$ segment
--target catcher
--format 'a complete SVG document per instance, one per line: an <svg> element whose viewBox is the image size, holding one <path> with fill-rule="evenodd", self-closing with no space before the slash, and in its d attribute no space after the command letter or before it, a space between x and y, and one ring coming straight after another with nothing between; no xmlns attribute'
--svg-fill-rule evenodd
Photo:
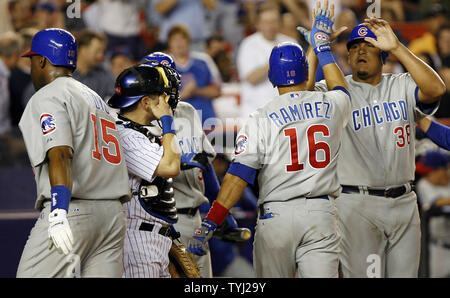
<svg viewBox="0 0 450 298"><path fill-rule="evenodd" d="M174 227L181 233L180 242L186 246L196 226L201 223L201 216L198 207L204 203L211 203L216 199L219 188L219 182L211 163L216 154L213 147L207 138L203 131L201 122L197 112L192 105L185 102L178 103L178 96L174 113L174 122L182 153L181 156L181 171L179 175L173 179L174 196L176 201L178 220ZM244 241L249 239L251 235L250 230L238 227L234 218L228 216L226 222L216 231L215 236L225 241L238 242ZM160 52L154 52L144 57L141 62L150 66L164 65L176 72L176 66L174 60L170 55ZM202 277L212 277L212 270L210 253L208 249L202 256L194 256L196 262L198 263Z"/></svg>
<svg viewBox="0 0 450 298"><path fill-rule="evenodd" d="M115 95L109 99L108 105L113 108L119 109L117 123L121 143L129 174L129 182L132 194L132 200L124 205L127 217L127 227L123 255L123 277L158 278L169 278L169 255L172 245L172 239L175 235L172 225L178 220L172 186L172 178L180 173L180 150L173 126L173 111L178 100L178 87L180 83L180 78L177 72L162 65L152 66L139 64L123 71L118 77L115 84ZM189 262L189 257L183 257L183 249L179 246L175 246L171 254L185 262ZM160 131L149 123L155 120L159 120L162 128L162 137L155 135L152 130ZM195 264L189 264L182 267L196 269ZM192 277L199 277L197 268L197 273Z"/></svg>

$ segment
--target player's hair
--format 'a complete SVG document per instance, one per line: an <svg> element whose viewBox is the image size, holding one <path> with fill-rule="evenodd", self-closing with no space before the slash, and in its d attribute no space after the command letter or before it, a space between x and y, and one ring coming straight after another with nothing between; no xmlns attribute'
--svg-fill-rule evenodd
<svg viewBox="0 0 450 298"><path fill-rule="evenodd" d="M168 33L168 41L171 40L172 37L177 34L180 34L190 42L191 41L191 37L189 31L189 30L186 26L182 25L176 25L172 27L171 28Z"/></svg>
<svg viewBox="0 0 450 298"><path fill-rule="evenodd" d="M102 33L87 29L83 29L79 34L77 39L78 47L80 48L84 46L89 46L92 41L92 40L97 39L103 42L107 42L107 40L106 36Z"/></svg>
<svg viewBox="0 0 450 298"><path fill-rule="evenodd" d="M22 45L22 41L21 37L17 33L10 31L5 33L0 36L0 56L7 57L9 57L17 53L21 50Z"/></svg>
<svg viewBox="0 0 450 298"><path fill-rule="evenodd" d="M279 15L281 11L280 8L280 6L276 3L270 1L266 1L259 4L256 11L257 18L258 20L261 15L261 14L267 11L274 11L278 12Z"/></svg>

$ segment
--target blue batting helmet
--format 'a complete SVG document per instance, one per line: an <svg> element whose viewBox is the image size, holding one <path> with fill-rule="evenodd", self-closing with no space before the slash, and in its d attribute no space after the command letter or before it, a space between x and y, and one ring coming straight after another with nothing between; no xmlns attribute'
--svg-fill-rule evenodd
<svg viewBox="0 0 450 298"><path fill-rule="evenodd" d="M376 39L377 39L376 35L366 26L362 24L358 24L360 25L355 26L352 31L350 35L349 41L347 43L347 49L349 50L352 44L356 41L360 40L364 40L365 37L370 37ZM383 65L384 65L389 54L388 52L380 50L380 54Z"/></svg>
<svg viewBox="0 0 450 298"><path fill-rule="evenodd" d="M287 86L301 83L307 80L308 72L308 64L303 50L300 45L292 42L284 42L279 44L273 48L269 59L269 69L268 76L271 83L275 86Z"/></svg>
<svg viewBox="0 0 450 298"><path fill-rule="evenodd" d="M161 52L154 52L150 54L141 59L141 63L147 64L153 66L155 65L153 64L161 64L165 66L171 67L172 69L176 69L176 66L174 61L172 57L169 55L165 53Z"/></svg>
<svg viewBox="0 0 450 298"><path fill-rule="evenodd" d="M30 51L21 56L24 57L29 57L35 55L39 55L47 58L52 65L69 67L74 70L76 68L77 58L77 44L73 35L68 31L58 28L50 28L39 31L33 38Z"/></svg>

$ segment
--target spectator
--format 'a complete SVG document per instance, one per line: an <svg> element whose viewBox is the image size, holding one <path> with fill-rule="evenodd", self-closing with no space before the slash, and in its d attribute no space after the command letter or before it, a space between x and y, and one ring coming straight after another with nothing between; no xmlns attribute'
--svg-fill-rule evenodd
<svg viewBox="0 0 450 298"><path fill-rule="evenodd" d="M13 28L16 32L22 29L33 25L33 20L30 1L17 0L9 1L9 10L11 21Z"/></svg>
<svg viewBox="0 0 450 298"><path fill-rule="evenodd" d="M211 58L206 54L199 53L190 51L191 36L187 28L181 25L177 25L170 29L168 36L168 45L169 53L173 56L177 70L181 74L182 86L180 93L181 99L191 104L199 112L202 123L205 128L205 123L209 118L208 125L214 125L216 116L211 101L215 98L220 95L220 86L221 80L217 68Z"/></svg>
<svg viewBox="0 0 450 298"><path fill-rule="evenodd" d="M58 8L56 4L51 1L43 1L45 2L40 2L36 5L33 16L35 25L34 26L40 30L47 28L55 28L53 27L61 28L65 29L65 24L64 15Z"/></svg>
<svg viewBox="0 0 450 298"><path fill-rule="evenodd" d="M12 32L4 33L0 38L0 136L4 136L10 132L11 128L11 121L9 109L10 103L9 81L11 70L16 66L20 56L20 51L21 47L20 38L16 33Z"/></svg>
<svg viewBox="0 0 450 298"><path fill-rule="evenodd" d="M430 235L429 251L430 277L450 277L450 217L448 216L450 213L450 193L449 160L449 155L441 151L429 151L423 157L422 164L427 171L417 184L417 189L419 201L424 212L440 211L439 216L430 217L428 228Z"/></svg>
<svg viewBox="0 0 450 298"><path fill-rule="evenodd" d="M207 16L207 30L208 28L207 36L212 36L220 32L227 41L231 44L231 52L233 60L235 52L238 47L244 36L243 26L239 21L239 0L216 0L216 8L211 10L206 10Z"/></svg>
<svg viewBox="0 0 450 298"><path fill-rule="evenodd" d="M206 11L215 9L216 5L216 0L150 0L152 3L152 8L160 15L159 32L159 40L163 42L168 42L168 34L171 28L175 25L184 25L191 34L192 49L199 51L204 50L205 46L205 39L207 38Z"/></svg>
<svg viewBox="0 0 450 298"><path fill-rule="evenodd" d="M241 116L243 120L247 119L248 115L273 97L277 95L277 91L268 80L269 58L272 48L279 43L286 41L296 42L295 40L283 34L279 33L280 29L280 14L278 6L270 2L265 2L260 5L258 10L256 23L257 27L257 32L245 38L240 45L237 56L237 67L241 83Z"/></svg>
<svg viewBox="0 0 450 298"><path fill-rule="evenodd" d="M440 60L444 59L449 56L450 56L450 24L447 24L440 27L436 35L437 43L437 53L439 56Z"/></svg>
<svg viewBox="0 0 450 298"><path fill-rule="evenodd" d="M0 0L0 34L6 33L7 32L13 30L13 28L11 20L11 16L8 8L9 6L9 0Z"/></svg>
<svg viewBox="0 0 450 298"><path fill-rule="evenodd" d="M237 71L232 61L233 61L231 55L228 44L222 36L218 35L215 35L207 39L206 44L206 52L213 60L219 70L220 76L223 82L237 81Z"/></svg>
<svg viewBox="0 0 450 298"><path fill-rule="evenodd" d="M411 41L409 45L409 49L415 54L418 55L425 52L432 54L437 54L436 35L440 27L447 23L445 12L443 8L440 3L435 3L431 8L425 15L424 22L428 30L424 35Z"/></svg>
<svg viewBox="0 0 450 298"><path fill-rule="evenodd" d="M18 59L17 65L11 70L11 74L9 82L10 98L10 112L12 124L13 126L17 126L19 122L22 115L24 109L29 98L24 98L25 94L24 92L30 84L32 85L30 72L31 64L30 59ZM20 35L22 39L22 45L20 53L24 53L28 51L31 46L31 42L33 37L39 30L35 28L25 28L20 31Z"/></svg>
<svg viewBox="0 0 450 298"><path fill-rule="evenodd" d="M99 23L100 27L107 37L108 43L107 52L110 56L116 47L125 45L129 47L136 61L146 54L147 49L146 49L140 36L141 29L140 14L141 9L144 9L145 4L145 0L123 1L125 0L98 0L99 4Z"/></svg>
<svg viewBox="0 0 450 298"><path fill-rule="evenodd" d="M24 151L24 144L12 129L9 106L10 108L10 95L8 83L12 69L16 66L20 56L21 42L20 38L15 32L8 32L0 36L0 165L10 164L12 162L12 158Z"/></svg>
<svg viewBox="0 0 450 298"><path fill-rule="evenodd" d="M115 49L110 59L111 69L112 72L114 76L114 78L117 78L120 73L124 70L134 65L136 63L135 62L132 55L130 50L126 46L122 46Z"/></svg>
<svg viewBox="0 0 450 298"><path fill-rule="evenodd" d="M77 68L73 75L74 78L86 85L95 91L101 98L106 99L114 94L114 86L115 80L112 74L103 67L102 62L104 61L106 44L106 38L103 34L88 30L82 30L77 40L78 42L78 55Z"/></svg>

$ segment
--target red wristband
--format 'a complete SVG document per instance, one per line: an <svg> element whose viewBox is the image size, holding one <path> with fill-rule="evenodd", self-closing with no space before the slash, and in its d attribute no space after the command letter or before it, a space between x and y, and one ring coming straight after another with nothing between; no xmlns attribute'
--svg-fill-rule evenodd
<svg viewBox="0 0 450 298"><path fill-rule="evenodd" d="M218 226L222 224L229 212L229 210L225 207L215 200L212 205L212 206L209 211L205 218L217 224Z"/></svg>

